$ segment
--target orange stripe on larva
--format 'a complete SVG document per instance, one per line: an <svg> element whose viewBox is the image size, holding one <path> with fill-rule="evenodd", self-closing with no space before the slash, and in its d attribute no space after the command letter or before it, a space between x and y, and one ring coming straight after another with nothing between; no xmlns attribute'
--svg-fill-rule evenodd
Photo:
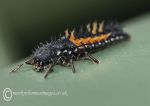
<svg viewBox="0 0 150 106"><path fill-rule="evenodd" d="M102 41L103 40L105 40L112 34L110 33L106 34L105 34L93 37L91 37L76 39L72 34L69 39L69 40L77 46L79 46L83 44L90 44Z"/></svg>

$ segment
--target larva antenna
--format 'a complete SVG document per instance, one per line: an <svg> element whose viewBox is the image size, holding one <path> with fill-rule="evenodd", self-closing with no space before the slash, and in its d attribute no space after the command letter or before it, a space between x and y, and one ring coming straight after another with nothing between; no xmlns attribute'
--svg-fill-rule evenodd
<svg viewBox="0 0 150 106"><path fill-rule="evenodd" d="M22 64L20 64L15 68L10 71L10 73L18 71L24 64L23 62Z"/></svg>
<svg viewBox="0 0 150 106"><path fill-rule="evenodd" d="M28 60L23 63L22 63L18 65L17 66L17 67L11 70L10 73L18 71L24 64L27 64L32 65L34 63L34 59L28 59Z"/></svg>

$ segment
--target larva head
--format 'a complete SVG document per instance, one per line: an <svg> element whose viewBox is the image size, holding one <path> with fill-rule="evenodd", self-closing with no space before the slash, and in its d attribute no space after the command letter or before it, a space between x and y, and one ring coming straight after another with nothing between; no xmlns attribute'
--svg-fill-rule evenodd
<svg viewBox="0 0 150 106"><path fill-rule="evenodd" d="M51 49L53 48L49 46L51 45L45 45L39 48L34 51L32 56L31 59L30 59L25 63L31 65L32 65L36 67L40 67L45 65L52 64L54 61L55 53L53 49Z"/></svg>
<svg viewBox="0 0 150 106"><path fill-rule="evenodd" d="M44 69L44 66L46 66L50 64L54 64L56 62L57 58L53 58L56 57L55 54L54 50L53 49L52 45L48 44L46 45L45 45L39 48L34 51L32 57L31 55L30 59L28 59L25 63L25 64L32 65L35 69L42 70ZM21 68L23 66L23 62L22 64L18 65L18 67L10 71L10 72L14 72Z"/></svg>
<svg viewBox="0 0 150 106"><path fill-rule="evenodd" d="M34 68L35 69L41 70L44 69L44 64L42 62L38 62L35 58L32 58L28 60L25 62L25 64L32 65Z"/></svg>

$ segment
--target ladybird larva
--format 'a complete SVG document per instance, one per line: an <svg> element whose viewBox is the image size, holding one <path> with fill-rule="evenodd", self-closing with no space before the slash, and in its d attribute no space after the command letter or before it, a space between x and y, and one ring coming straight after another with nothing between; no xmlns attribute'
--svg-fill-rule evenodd
<svg viewBox="0 0 150 106"><path fill-rule="evenodd" d="M112 21L104 21L100 23L94 22L91 24L87 24L85 32L82 28L78 31L74 31L76 30L70 31L66 30L64 35L65 35L54 41L46 42L48 43L40 45L40 47L35 50L31 56L29 60L28 60L22 64L18 65L18 67L10 71L13 72L14 72L18 70L24 63L30 65L31 65L38 71L44 71L46 66L48 68L46 72L45 73L44 78L46 78L50 72L52 72L54 66L57 65L67 66L72 68L72 72L75 73L74 61L78 60L81 58L87 58L91 60L93 62L98 64L100 62L96 58L91 55L91 53L95 52L95 51L104 49L108 47L121 41L124 41L129 39L130 37L128 33L124 32L120 25L116 22Z"/></svg>

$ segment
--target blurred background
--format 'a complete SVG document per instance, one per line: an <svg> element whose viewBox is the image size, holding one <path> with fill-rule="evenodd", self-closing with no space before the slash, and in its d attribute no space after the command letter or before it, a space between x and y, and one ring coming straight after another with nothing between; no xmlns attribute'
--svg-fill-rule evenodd
<svg viewBox="0 0 150 106"><path fill-rule="evenodd" d="M90 0L35 0L28 0L30 1L24 0L0 0L0 67L3 67L14 62L18 60L26 57L31 54L32 49L37 46L38 43L42 41L43 42L46 40L50 40L51 36L59 35L61 33L63 34L64 30L68 27L71 31L75 27L79 27L95 20L100 21L106 19L115 19L120 22L124 22L142 14L150 12L150 1L146 0Z"/></svg>

